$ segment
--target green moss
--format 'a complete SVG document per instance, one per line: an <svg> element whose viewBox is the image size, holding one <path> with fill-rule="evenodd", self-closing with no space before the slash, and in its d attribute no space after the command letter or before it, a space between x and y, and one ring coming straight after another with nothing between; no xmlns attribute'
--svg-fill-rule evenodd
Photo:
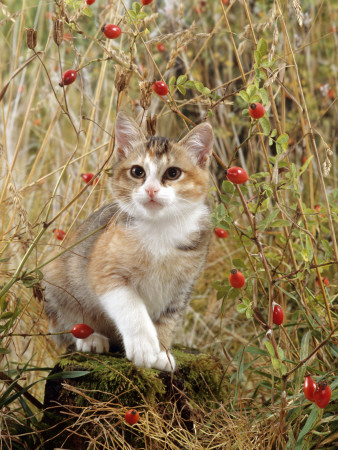
<svg viewBox="0 0 338 450"><path fill-rule="evenodd" d="M81 354L75 353L66 356L60 359L59 364L60 369L67 371L78 370L89 370L91 373L81 379L69 381L71 384L75 384L82 389L87 390L96 390L95 397L97 400L106 401L110 399L112 395L118 397L119 401L124 405L138 404L145 401L151 404L155 402L157 396L165 394L165 388L158 376L158 371L150 369L138 368L119 354L103 355L91 354L93 353ZM78 398L76 403L79 405L83 402Z"/></svg>
<svg viewBox="0 0 338 450"><path fill-rule="evenodd" d="M177 416L177 427L182 419L186 429L193 430L193 417L197 417L200 404L203 408L213 408L214 404L220 401L226 402L228 387L221 362L215 357L182 347L177 347L172 350L176 360L177 368L173 374L152 369L138 368L120 354L108 354L100 355L89 353L73 353L63 356L52 372L56 373L83 370L91 372L81 378L53 379L47 381L45 395L45 408L49 411L45 414L44 421L47 426L52 424L59 423L57 441L52 437L51 445L59 446L65 436L67 440L76 416L64 422L65 413L68 409L81 411L86 406L89 415L94 402L109 402L110 408L116 406L119 413L115 414L115 419L111 418L111 424L118 429L125 427L120 421L121 409L135 407L155 411L157 416L162 418L165 422L172 419L174 411ZM145 438L142 433L135 431L128 441L133 445L142 443ZM94 423L90 428L91 437L96 435ZM80 445L72 441L79 438L71 434L71 441L75 446ZM76 390L66 386L64 383L73 386ZM104 415L104 403L100 412ZM59 406L53 407L56 402Z"/></svg>
<svg viewBox="0 0 338 450"><path fill-rule="evenodd" d="M228 387L224 374L224 369L218 358L182 347L177 347L172 351L176 359L178 368L184 381L185 388L190 398L198 404L203 404L216 401L224 401L227 395Z"/></svg>
<svg viewBox="0 0 338 450"><path fill-rule="evenodd" d="M138 368L119 354L101 355L89 353L85 354L73 353L61 358L58 365L61 370L69 371L76 370L87 370L91 373L81 379L67 380L71 384L75 384L83 389L101 391L94 395L98 400L107 401L111 395L118 397L120 402L125 405L136 404L144 401L150 404L165 400L168 389L170 375L154 369ZM180 380L179 385L183 383L185 390L191 399L198 403L216 400L221 401L226 396L227 388L223 375L224 371L220 361L213 356L182 347L175 347L172 351L175 357L178 370L174 373L173 382Z"/></svg>

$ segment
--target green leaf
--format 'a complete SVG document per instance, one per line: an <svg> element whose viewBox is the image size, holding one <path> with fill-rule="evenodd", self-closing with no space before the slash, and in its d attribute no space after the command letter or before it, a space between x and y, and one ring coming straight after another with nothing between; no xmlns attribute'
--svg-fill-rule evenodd
<svg viewBox="0 0 338 450"><path fill-rule="evenodd" d="M204 87L203 83L196 81L195 82L195 89L197 89L201 94L203 91Z"/></svg>
<svg viewBox="0 0 338 450"><path fill-rule="evenodd" d="M257 93L255 93L251 98L250 96L249 103L249 104L256 103L256 102L260 102L261 100L261 98L259 94Z"/></svg>
<svg viewBox="0 0 338 450"><path fill-rule="evenodd" d="M82 377L90 373L90 371L66 371L62 372L49 375L49 376L45 378L49 380L52 379L69 379Z"/></svg>
<svg viewBox="0 0 338 450"><path fill-rule="evenodd" d="M178 85L177 84L177 88L182 95L185 95L186 94L186 90L184 86Z"/></svg>
<svg viewBox="0 0 338 450"><path fill-rule="evenodd" d="M284 150L286 150L288 146L289 136L288 134L284 133L278 137L276 141L282 148Z"/></svg>
<svg viewBox="0 0 338 450"><path fill-rule="evenodd" d="M31 276L27 276L21 279L21 280L23 284L26 288L30 288L39 283L39 279L36 278Z"/></svg>
<svg viewBox="0 0 338 450"><path fill-rule="evenodd" d="M281 365L282 365L281 361L274 357L272 357L271 360L273 368L278 371L281 369Z"/></svg>
<svg viewBox="0 0 338 450"><path fill-rule="evenodd" d="M249 85L246 90L247 95L248 93L249 99L257 92L257 89L255 85Z"/></svg>
<svg viewBox="0 0 338 450"><path fill-rule="evenodd" d="M8 354L9 352L9 350L4 348L0 348L0 354Z"/></svg>
<svg viewBox="0 0 338 450"><path fill-rule="evenodd" d="M279 219L277 220L272 222L269 226L272 228L277 228L291 226L291 222L285 219Z"/></svg>
<svg viewBox="0 0 338 450"><path fill-rule="evenodd" d="M171 76L169 80L169 86L174 85L176 81L176 77L175 76Z"/></svg>
<svg viewBox="0 0 338 450"><path fill-rule="evenodd" d="M222 190L227 193L229 194L233 194L235 190L234 184L227 180L224 180L222 184Z"/></svg>
<svg viewBox="0 0 338 450"><path fill-rule="evenodd" d="M141 5L137 2L133 2L132 6L132 10L137 14L139 13L141 9Z"/></svg>
<svg viewBox="0 0 338 450"><path fill-rule="evenodd" d="M267 52L268 48L268 47L267 43L262 37L257 44L257 49L263 57Z"/></svg>
<svg viewBox="0 0 338 450"><path fill-rule="evenodd" d="M187 80L187 75L180 75L177 79L177 85L179 85L184 84Z"/></svg>
<svg viewBox="0 0 338 450"><path fill-rule="evenodd" d="M249 116L249 112L248 108L244 109L242 111L242 116Z"/></svg>
<svg viewBox="0 0 338 450"><path fill-rule="evenodd" d="M244 313L247 309L247 306L241 303L242 304L237 305L237 310L240 314Z"/></svg>
<svg viewBox="0 0 338 450"><path fill-rule="evenodd" d="M328 241L324 239L321 240L321 245L324 247L325 251L325 258L328 259L329 259L332 253L332 247Z"/></svg>
<svg viewBox="0 0 338 450"><path fill-rule="evenodd" d="M282 375L285 375L287 373L287 369L285 365L285 364L282 363L281 366L281 371Z"/></svg>
<svg viewBox="0 0 338 450"><path fill-rule="evenodd" d="M265 114L260 120L259 118L259 122L261 125L264 133L267 137L270 134L271 128L269 120L267 116L267 114Z"/></svg>
<svg viewBox="0 0 338 450"><path fill-rule="evenodd" d="M299 170L298 172L298 176L300 176L305 172L308 167L310 163L314 157L312 154L305 162Z"/></svg>
<svg viewBox="0 0 338 450"><path fill-rule="evenodd" d="M266 351L256 347L251 346L247 346L246 349L246 351L253 354L257 354L266 356L268 355Z"/></svg>
<svg viewBox="0 0 338 450"><path fill-rule="evenodd" d="M195 82L191 80L187 80L184 84L184 87L192 89L196 89L195 84Z"/></svg>
<svg viewBox="0 0 338 450"><path fill-rule="evenodd" d="M239 92L238 93L237 95L241 97L245 102L249 103L249 95L243 90Z"/></svg>
<svg viewBox="0 0 338 450"><path fill-rule="evenodd" d="M281 360L282 362L285 358L285 355L283 349L281 347L277 346L278 353Z"/></svg>
<svg viewBox="0 0 338 450"><path fill-rule="evenodd" d="M92 12L90 8L86 7L82 10L82 12L83 14L89 17L92 17Z"/></svg>
<svg viewBox="0 0 338 450"><path fill-rule="evenodd" d="M291 163L290 167L290 171L292 179L295 180L293 179L297 178L297 169L295 164L293 163Z"/></svg>
<svg viewBox="0 0 338 450"><path fill-rule="evenodd" d="M296 444L295 450L301 450L303 447L303 440L306 435L311 429L318 417L318 412L317 407L313 404L313 408L303 428L299 434L298 437Z"/></svg>
<svg viewBox="0 0 338 450"><path fill-rule="evenodd" d="M267 79L267 77L263 70L260 69L259 72L260 79L265 80Z"/></svg>
<svg viewBox="0 0 338 450"><path fill-rule="evenodd" d="M254 51L254 57L255 61L259 67L260 63L262 57L261 53L257 50Z"/></svg>
<svg viewBox="0 0 338 450"><path fill-rule="evenodd" d="M275 353L274 349L272 345L269 341L265 341L265 345L271 357L275 357Z"/></svg>
<svg viewBox="0 0 338 450"><path fill-rule="evenodd" d="M250 319L253 315L253 310L251 306L249 306L246 311L246 315L247 319Z"/></svg>
<svg viewBox="0 0 338 450"><path fill-rule="evenodd" d="M277 129L273 129L270 135L271 137L275 137L277 134Z"/></svg>
<svg viewBox="0 0 338 450"><path fill-rule="evenodd" d="M279 209L276 209L270 213L265 219L260 222L259 227L258 227L260 231L262 231L269 226L272 221L276 218L279 213Z"/></svg>
<svg viewBox="0 0 338 450"><path fill-rule="evenodd" d="M143 20L147 15L145 12L141 11L141 12L137 14L137 19L139 20Z"/></svg>
<svg viewBox="0 0 338 450"><path fill-rule="evenodd" d="M268 95L267 91L263 88L260 88L259 91L262 101L262 102L265 106L268 102Z"/></svg>
<svg viewBox="0 0 338 450"><path fill-rule="evenodd" d="M202 94L204 95L208 95L212 92L211 91L208 87L204 87L202 91Z"/></svg>
<svg viewBox="0 0 338 450"><path fill-rule="evenodd" d="M311 336L311 331L309 331L303 335L301 343L300 354L300 360L301 360L305 359L308 355L309 351L309 343ZM301 366L298 372L296 382L296 390L294 391L298 392L302 383L303 383L306 370L306 364L302 365L304 366Z"/></svg>
<svg viewBox="0 0 338 450"><path fill-rule="evenodd" d="M135 20L137 20L137 14L132 10L130 10L128 11L131 18Z"/></svg>
<svg viewBox="0 0 338 450"><path fill-rule="evenodd" d="M274 63L274 61L273 60L269 61L266 57L260 61L260 66L263 68L267 68L271 67Z"/></svg>
<svg viewBox="0 0 338 450"><path fill-rule="evenodd" d="M3 320L11 318L14 314L13 312L9 311L7 312L6 312L2 314L1 313L0 320Z"/></svg>

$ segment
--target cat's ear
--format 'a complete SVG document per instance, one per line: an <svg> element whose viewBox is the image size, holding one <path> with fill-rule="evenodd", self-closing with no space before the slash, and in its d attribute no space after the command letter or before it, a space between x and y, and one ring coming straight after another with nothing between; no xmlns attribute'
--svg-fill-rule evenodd
<svg viewBox="0 0 338 450"><path fill-rule="evenodd" d="M137 145L145 141L146 139L144 133L135 121L121 111L117 114L115 124L115 152L118 159L125 158L133 149Z"/></svg>
<svg viewBox="0 0 338 450"><path fill-rule="evenodd" d="M205 168L212 151L213 139L213 131L211 125L208 123L203 123L198 125L192 130L180 141L179 140L179 145L184 146L189 155L195 163L203 168Z"/></svg>

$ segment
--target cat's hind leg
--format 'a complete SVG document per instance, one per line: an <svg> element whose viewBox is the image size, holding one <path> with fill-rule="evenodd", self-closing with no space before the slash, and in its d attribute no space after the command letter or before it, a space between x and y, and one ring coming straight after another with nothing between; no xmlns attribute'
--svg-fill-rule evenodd
<svg viewBox="0 0 338 450"><path fill-rule="evenodd" d="M170 371L174 371L176 366L175 360L173 356L169 351L170 350L173 337L175 329L182 315L182 310L171 310L169 309L161 315L159 319L155 323L156 328L161 350L156 362L153 367L161 370Z"/></svg>

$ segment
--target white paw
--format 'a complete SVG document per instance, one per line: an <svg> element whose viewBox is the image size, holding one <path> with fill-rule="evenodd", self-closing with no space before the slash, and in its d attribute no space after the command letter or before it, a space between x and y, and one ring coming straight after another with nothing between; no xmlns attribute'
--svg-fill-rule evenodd
<svg viewBox="0 0 338 450"><path fill-rule="evenodd" d="M76 349L81 352L87 352L104 353L109 352L109 339L106 337L95 333L84 339L76 339Z"/></svg>
<svg viewBox="0 0 338 450"><path fill-rule="evenodd" d="M151 329L146 333L142 333L141 335L137 335L132 337L125 337L124 341L124 345L127 359L133 361L136 366L148 368L152 367L157 359L160 352L160 348L158 340L155 329L153 333Z"/></svg>
<svg viewBox="0 0 338 450"><path fill-rule="evenodd" d="M152 366L154 368L159 370L168 371L174 371L176 366L175 360L172 354L168 352L162 351L161 351L158 356L156 361L155 362Z"/></svg>

